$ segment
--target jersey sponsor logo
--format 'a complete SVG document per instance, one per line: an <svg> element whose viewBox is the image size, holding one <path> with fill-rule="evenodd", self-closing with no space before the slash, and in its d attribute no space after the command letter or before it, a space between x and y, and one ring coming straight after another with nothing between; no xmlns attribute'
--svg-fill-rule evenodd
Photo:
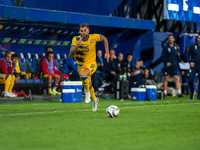
<svg viewBox="0 0 200 150"><path fill-rule="evenodd" d="M93 42L93 40L90 40L90 44L94 43Z"/></svg>
<svg viewBox="0 0 200 150"><path fill-rule="evenodd" d="M93 63L90 67L90 68L94 68L95 66Z"/></svg>
<svg viewBox="0 0 200 150"><path fill-rule="evenodd" d="M171 50L172 49L168 48L168 52L171 52Z"/></svg>

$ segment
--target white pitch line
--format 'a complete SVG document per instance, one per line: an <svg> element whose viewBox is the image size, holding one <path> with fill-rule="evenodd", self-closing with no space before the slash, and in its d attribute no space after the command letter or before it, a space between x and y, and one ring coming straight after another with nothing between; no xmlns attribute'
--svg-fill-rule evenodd
<svg viewBox="0 0 200 150"><path fill-rule="evenodd" d="M65 112L70 111L89 111L93 112L92 111L91 109L78 109L76 110L66 110L52 111L36 112L21 113L7 114L0 114L0 118L2 116L10 116L25 115L38 114L53 113ZM129 108L148 107L163 106L169 106L180 105L195 104L200 104L200 103L181 103L179 104L165 104L155 105L151 105L135 106L128 106L120 107L120 109L122 109L125 108L123 109ZM107 108L98 108L98 110L102 110Z"/></svg>

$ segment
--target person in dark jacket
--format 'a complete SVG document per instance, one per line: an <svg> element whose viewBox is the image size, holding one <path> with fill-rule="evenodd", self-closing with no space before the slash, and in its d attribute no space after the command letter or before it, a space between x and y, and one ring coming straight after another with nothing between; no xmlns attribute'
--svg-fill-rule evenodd
<svg viewBox="0 0 200 150"><path fill-rule="evenodd" d="M174 77L176 88L177 86L178 92L178 97L182 97L184 96L181 92L179 78L178 74L179 70L178 62L184 63L181 59L179 50L179 46L173 42L175 42L175 39L173 35L169 35L168 37L168 41L169 43L164 47L161 55L161 59L164 63L164 81L163 83L164 93L167 97L167 88L168 82L170 75Z"/></svg>
<svg viewBox="0 0 200 150"><path fill-rule="evenodd" d="M186 54L186 58L189 63L190 63L189 80L189 84L191 95L190 94L190 99L193 99L194 97L194 79L197 72L198 74L198 78L200 82L200 35L198 35L197 39L197 43L194 44L190 46L190 47L187 53ZM200 84L198 84L198 92L197 99L200 100ZM191 60L190 58L191 55Z"/></svg>
<svg viewBox="0 0 200 150"><path fill-rule="evenodd" d="M120 74L123 74L124 73L123 69L124 63L123 58L123 54L122 53L118 53L117 58L116 62L117 60L117 65L118 69L120 72Z"/></svg>
<svg viewBox="0 0 200 150"><path fill-rule="evenodd" d="M115 51L111 49L110 52L110 58L108 63L106 60L107 59L104 59L104 63L106 76L105 78L107 82L111 82L110 91L113 92L114 92L113 83L119 79L119 75L120 71L118 68L117 63L115 57Z"/></svg>

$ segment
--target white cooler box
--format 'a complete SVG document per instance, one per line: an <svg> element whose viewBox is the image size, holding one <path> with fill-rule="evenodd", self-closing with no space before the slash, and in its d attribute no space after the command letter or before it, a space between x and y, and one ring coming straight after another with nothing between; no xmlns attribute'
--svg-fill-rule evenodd
<svg viewBox="0 0 200 150"><path fill-rule="evenodd" d="M144 101L146 98L146 89L144 88L131 88L131 100L134 101Z"/></svg>
<svg viewBox="0 0 200 150"><path fill-rule="evenodd" d="M74 89L75 91L74 95L75 101L76 102L82 102L82 82L80 81L63 81L62 83L61 81L61 86L62 90L65 89Z"/></svg>

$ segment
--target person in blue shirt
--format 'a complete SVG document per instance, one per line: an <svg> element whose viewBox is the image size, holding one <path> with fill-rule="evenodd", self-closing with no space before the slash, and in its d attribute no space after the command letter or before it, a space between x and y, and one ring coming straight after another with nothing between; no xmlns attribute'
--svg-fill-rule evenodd
<svg viewBox="0 0 200 150"><path fill-rule="evenodd" d="M176 88L177 86L178 92L178 97L182 97L184 96L181 92L179 78L178 73L179 75L179 69L178 62L185 63L181 60L180 56L179 49L178 45L174 43L175 41L175 39L173 35L169 35L168 37L168 41L169 43L164 47L161 55L161 59L164 63L164 80L163 84L164 92L165 96L167 96L167 90L168 82L170 75L174 77Z"/></svg>
<svg viewBox="0 0 200 150"><path fill-rule="evenodd" d="M63 63L63 72L64 74L68 74L70 81L80 81L79 72L78 74L77 64L75 58L75 56L72 57L70 56L66 58Z"/></svg>
<svg viewBox="0 0 200 150"><path fill-rule="evenodd" d="M186 58L189 63L190 63L189 78L189 85L191 93L190 98L191 99L195 98L194 97L194 79L197 72L198 74L198 78L200 82L200 33L197 38L197 43L193 44L194 45L191 45L187 53L186 54ZM200 100L200 84L198 84L198 92L197 99ZM191 60L190 58L191 55Z"/></svg>

